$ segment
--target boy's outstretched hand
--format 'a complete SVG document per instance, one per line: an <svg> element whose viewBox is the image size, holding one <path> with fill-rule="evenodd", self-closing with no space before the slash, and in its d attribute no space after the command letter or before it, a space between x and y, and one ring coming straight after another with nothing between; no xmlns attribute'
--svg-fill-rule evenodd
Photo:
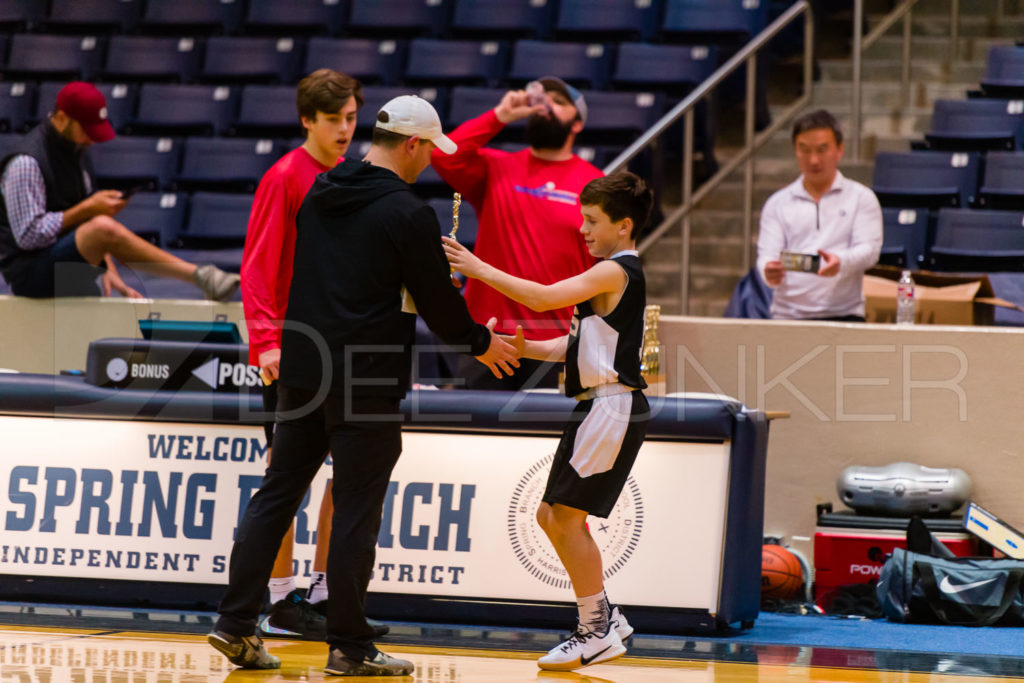
<svg viewBox="0 0 1024 683"><path fill-rule="evenodd" d="M446 236L442 236L443 248L450 264L453 268L468 277L478 277L487 265L477 257L464 246L455 240Z"/></svg>
<svg viewBox="0 0 1024 683"><path fill-rule="evenodd" d="M515 334L514 336L499 334L498 337L510 344L514 347L517 359L525 356L525 347L526 341L524 335L522 325L517 325Z"/></svg>
<svg viewBox="0 0 1024 683"><path fill-rule="evenodd" d="M514 373L513 368L519 368L518 357L515 346L507 341L508 337L493 332L497 319L492 317L486 325L491 335L491 341L489 347L482 355L476 356L477 360L489 368L493 375L500 379L503 372L510 376ZM522 330L517 328L517 338L522 339Z"/></svg>

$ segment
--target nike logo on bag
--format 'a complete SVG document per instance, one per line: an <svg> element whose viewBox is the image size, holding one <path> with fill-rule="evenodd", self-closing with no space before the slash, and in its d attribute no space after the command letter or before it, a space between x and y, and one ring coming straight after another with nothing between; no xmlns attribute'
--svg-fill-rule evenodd
<svg viewBox="0 0 1024 683"><path fill-rule="evenodd" d="M586 657L581 654L580 660L581 666L585 666L589 664L613 647L610 645L590 657Z"/></svg>
<svg viewBox="0 0 1024 683"><path fill-rule="evenodd" d="M998 577L983 580L964 584L955 585L950 581L948 575L942 579L939 585L940 590L946 593L954 594L975 588L997 580Z"/></svg>

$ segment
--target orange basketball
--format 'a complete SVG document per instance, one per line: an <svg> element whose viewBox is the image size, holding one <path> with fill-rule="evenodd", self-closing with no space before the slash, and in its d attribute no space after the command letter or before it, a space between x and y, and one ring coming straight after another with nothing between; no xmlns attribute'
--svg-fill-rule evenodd
<svg viewBox="0 0 1024 683"><path fill-rule="evenodd" d="M762 547L762 566L761 589L762 597L779 598L786 599L796 597L803 585L804 579L801 564L795 555L781 545L767 544Z"/></svg>

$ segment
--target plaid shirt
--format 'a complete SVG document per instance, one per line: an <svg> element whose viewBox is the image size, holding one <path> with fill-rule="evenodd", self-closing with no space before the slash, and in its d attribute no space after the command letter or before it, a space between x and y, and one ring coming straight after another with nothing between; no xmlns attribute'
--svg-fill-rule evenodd
<svg viewBox="0 0 1024 683"><path fill-rule="evenodd" d="M37 161L29 155L17 155L9 162L0 180L0 191L3 195L12 232L19 248L29 250L45 248L56 242L62 227L63 211L47 212L45 182ZM87 195L92 193L91 183L87 174L83 174Z"/></svg>

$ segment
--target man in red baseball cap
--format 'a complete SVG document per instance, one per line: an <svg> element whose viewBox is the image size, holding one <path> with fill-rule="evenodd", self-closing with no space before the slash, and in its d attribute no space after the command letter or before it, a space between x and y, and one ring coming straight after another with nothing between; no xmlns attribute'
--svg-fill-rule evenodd
<svg viewBox="0 0 1024 683"><path fill-rule="evenodd" d="M51 115L26 135L15 152L0 160L0 271L15 295L34 297L109 295L114 290L125 296L138 297L139 293L125 284L118 274L114 259L145 271L194 283L210 300L229 300L239 286L239 276L225 272L213 265L195 266L147 242L112 217L126 206L128 199L118 190L96 190L92 166L86 148L115 138L103 94L89 83L71 82L59 92ZM101 288L95 284L100 275Z"/></svg>

